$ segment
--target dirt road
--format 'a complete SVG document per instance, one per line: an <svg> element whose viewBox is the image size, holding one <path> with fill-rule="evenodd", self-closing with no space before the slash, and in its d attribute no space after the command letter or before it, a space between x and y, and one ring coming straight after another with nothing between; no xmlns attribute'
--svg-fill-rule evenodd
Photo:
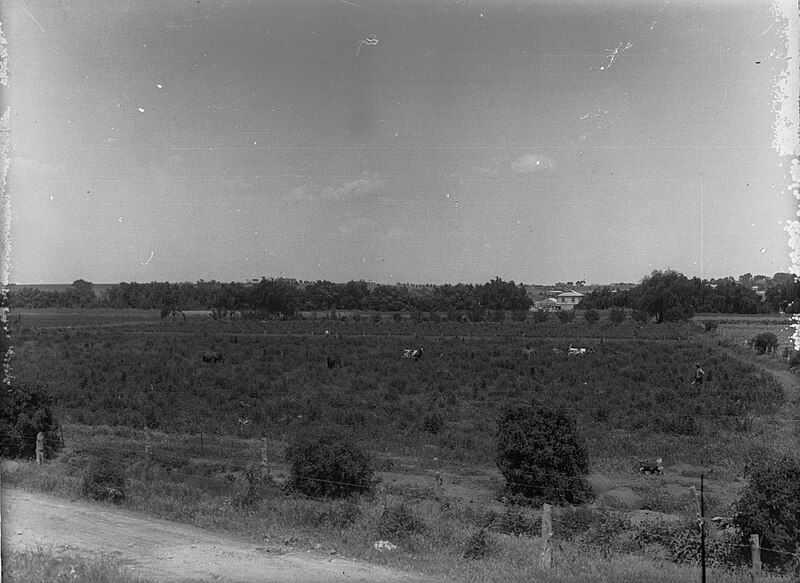
<svg viewBox="0 0 800 583"><path fill-rule="evenodd" d="M151 519L109 506L70 501L41 494L5 488L0 493L2 507L2 547L18 550L39 546L86 557L109 557L119 564L128 565L141 575L160 582L203 581L247 583L289 582L351 582L406 583L428 581L421 577L338 557L285 551L285 547L257 545L242 539L229 538L196 528L158 519Z"/></svg>

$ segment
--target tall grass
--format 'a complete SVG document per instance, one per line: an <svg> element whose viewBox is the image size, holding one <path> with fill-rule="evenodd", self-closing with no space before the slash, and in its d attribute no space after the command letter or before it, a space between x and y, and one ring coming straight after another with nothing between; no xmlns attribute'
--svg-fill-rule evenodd
<svg viewBox="0 0 800 583"><path fill-rule="evenodd" d="M58 553L53 550L40 547L32 550L18 551L3 549L3 579L13 583L51 583L61 581L72 583L153 583L151 579L144 578L109 559L87 560L77 556Z"/></svg>

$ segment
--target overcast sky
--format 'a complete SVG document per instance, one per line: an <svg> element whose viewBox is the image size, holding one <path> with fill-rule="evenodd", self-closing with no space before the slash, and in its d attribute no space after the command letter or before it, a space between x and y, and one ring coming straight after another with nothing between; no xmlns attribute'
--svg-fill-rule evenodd
<svg viewBox="0 0 800 583"><path fill-rule="evenodd" d="M787 271L790 264L785 224L797 206L789 190L789 160L775 151L775 83L786 66L785 26L767 1L626 1L622 2L403 0L249 1L245 0L9 1L3 10L3 31L9 45L9 85L4 100L11 108L10 190L13 247L9 281L23 283L151 281L244 280L263 277L429 283L484 282L496 276L524 283L637 281L652 270L671 268L706 278Z"/></svg>

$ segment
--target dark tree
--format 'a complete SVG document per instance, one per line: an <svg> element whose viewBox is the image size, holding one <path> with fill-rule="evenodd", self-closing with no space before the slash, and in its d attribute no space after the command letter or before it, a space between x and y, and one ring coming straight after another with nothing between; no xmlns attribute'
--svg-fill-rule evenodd
<svg viewBox="0 0 800 583"><path fill-rule="evenodd" d="M578 434L575 421L565 413L538 405L508 406L504 409L499 420L497 464L506 481L506 488L509 493L526 497L536 502L565 503L583 503L592 497L591 489L585 477L588 473L588 455L584 442Z"/></svg>
<svg viewBox="0 0 800 583"><path fill-rule="evenodd" d="M787 553L795 553L800 545L800 461L793 456L760 455L751 461L747 477L748 483L736 505L737 513L733 521L741 531L744 543L749 545L749 535L757 533L760 537L760 546L764 549L773 549ZM778 565L786 563L791 559L790 555L762 551L762 558L767 564Z"/></svg>

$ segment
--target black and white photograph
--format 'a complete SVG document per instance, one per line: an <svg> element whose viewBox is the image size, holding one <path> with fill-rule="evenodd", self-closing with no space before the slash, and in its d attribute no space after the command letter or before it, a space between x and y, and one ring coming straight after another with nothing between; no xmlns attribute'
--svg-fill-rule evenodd
<svg viewBox="0 0 800 583"><path fill-rule="evenodd" d="M788 583L800 576L800 13L792 0L8 0L0 5L0 255L3 383L0 389L0 541L3 580L81 583L528 582Z"/></svg>

